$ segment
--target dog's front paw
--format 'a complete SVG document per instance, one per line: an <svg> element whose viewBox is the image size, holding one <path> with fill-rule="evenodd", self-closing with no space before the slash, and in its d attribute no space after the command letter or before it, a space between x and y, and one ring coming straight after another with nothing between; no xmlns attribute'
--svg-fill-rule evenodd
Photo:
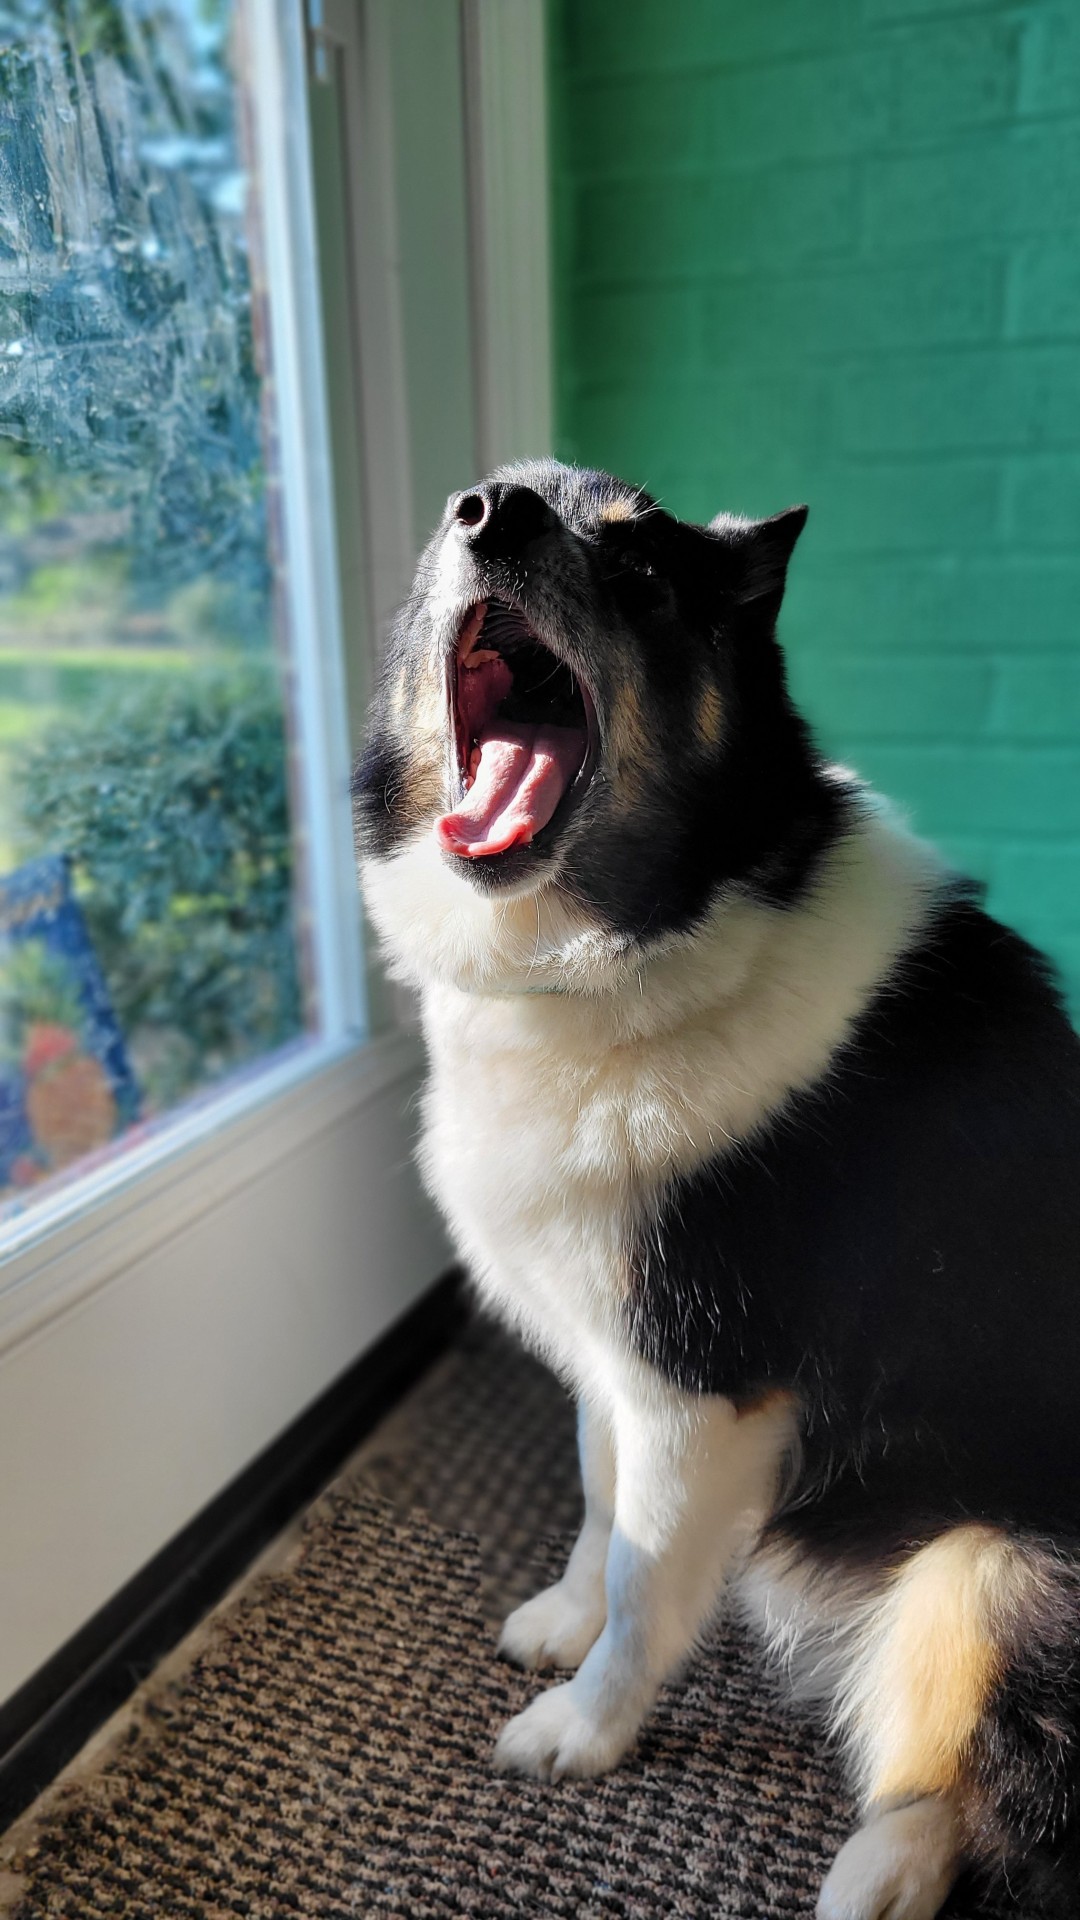
<svg viewBox="0 0 1080 1920"><path fill-rule="evenodd" d="M945 1801L927 1797L902 1807L883 1811L856 1832L841 1849L826 1880L816 1910L816 1920L933 1920L944 1903L959 1867L953 1812Z"/></svg>
<svg viewBox="0 0 1080 1920"><path fill-rule="evenodd" d="M498 1771L523 1774L554 1781L564 1777L590 1777L612 1769L632 1744L637 1729L611 1721L603 1722L596 1717L595 1710L583 1703L574 1682L556 1686L535 1698L525 1710L506 1724L494 1750L494 1765Z"/></svg>
<svg viewBox="0 0 1080 1920"><path fill-rule="evenodd" d="M510 1614L504 1624L498 1644L499 1654L520 1667L539 1670L544 1668L575 1669L580 1665L604 1626L606 1610L602 1588L591 1604L568 1591L564 1582L560 1581L537 1595Z"/></svg>

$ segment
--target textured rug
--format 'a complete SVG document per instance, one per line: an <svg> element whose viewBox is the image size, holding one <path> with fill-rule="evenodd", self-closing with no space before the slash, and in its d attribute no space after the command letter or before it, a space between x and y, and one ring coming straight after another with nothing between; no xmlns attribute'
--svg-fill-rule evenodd
<svg viewBox="0 0 1080 1920"><path fill-rule="evenodd" d="M539 1683L495 1660L489 1618L496 1604L557 1570L577 1508L572 1419L558 1388L502 1338L474 1327L316 1508L291 1558L219 1615L180 1681L143 1708L127 1736L47 1806L11 1861L17 1920L138 1920L370 1916L542 1916L570 1920L810 1916L821 1877L850 1824L850 1812L828 1759L811 1730L784 1713L740 1637L721 1629L682 1681L668 1688L634 1756L606 1780L549 1787L493 1776L488 1759L499 1725L528 1701ZM988 1911L961 1899L951 1911L967 1916ZM512 1559L526 1579L509 1580Z"/></svg>

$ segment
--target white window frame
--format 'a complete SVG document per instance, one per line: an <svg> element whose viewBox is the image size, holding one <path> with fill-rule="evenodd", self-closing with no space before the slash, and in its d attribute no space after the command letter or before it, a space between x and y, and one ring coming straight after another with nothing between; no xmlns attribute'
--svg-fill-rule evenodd
<svg viewBox="0 0 1080 1920"><path fill-rule="evenodd" d="M471 225L478 469L483 473L505 462L553 451L553 370L546 10L541 0L461 0Z"/></svg>

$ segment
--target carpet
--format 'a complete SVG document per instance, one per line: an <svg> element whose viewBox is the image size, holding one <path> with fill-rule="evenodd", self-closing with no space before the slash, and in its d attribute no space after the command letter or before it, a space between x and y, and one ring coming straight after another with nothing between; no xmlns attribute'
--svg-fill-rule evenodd
<svg viewBox="0 0 1080 1920"><path fill-rule="evenodd" d="M571 1415L558 1387L502 1336L475 1325L314 1509L287 1564L259 1579L213 1622L195 1659L174 1686L148 1701L122 1741L49 1803L10 1861L16 1920L128 1920L391 1916L406 1920L525 1915L562 1920L804 1920L852 1815L827 1754L811 1728L785 1712L738 1632L719 1627L683 1679L667 1688L634 1755L605 1780L548 1786L492 1775L488 1758L498 1729L542 1684L493 1658L492 1613L558 1571L578 1509ZM959 1917L990 1911L960 1897L950 1910Z"/></svg>

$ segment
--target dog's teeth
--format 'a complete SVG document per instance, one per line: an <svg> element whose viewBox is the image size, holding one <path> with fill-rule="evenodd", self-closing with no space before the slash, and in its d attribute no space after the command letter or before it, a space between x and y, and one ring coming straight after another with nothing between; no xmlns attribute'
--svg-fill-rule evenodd
<svg viewBox="0 0 1080 1920"><path fill-rule="evenodd" d="M465 623L459 636L458 649L464 664L464 657L478 637L488 610L488 603L484 601L477 604Z"/></svg>

